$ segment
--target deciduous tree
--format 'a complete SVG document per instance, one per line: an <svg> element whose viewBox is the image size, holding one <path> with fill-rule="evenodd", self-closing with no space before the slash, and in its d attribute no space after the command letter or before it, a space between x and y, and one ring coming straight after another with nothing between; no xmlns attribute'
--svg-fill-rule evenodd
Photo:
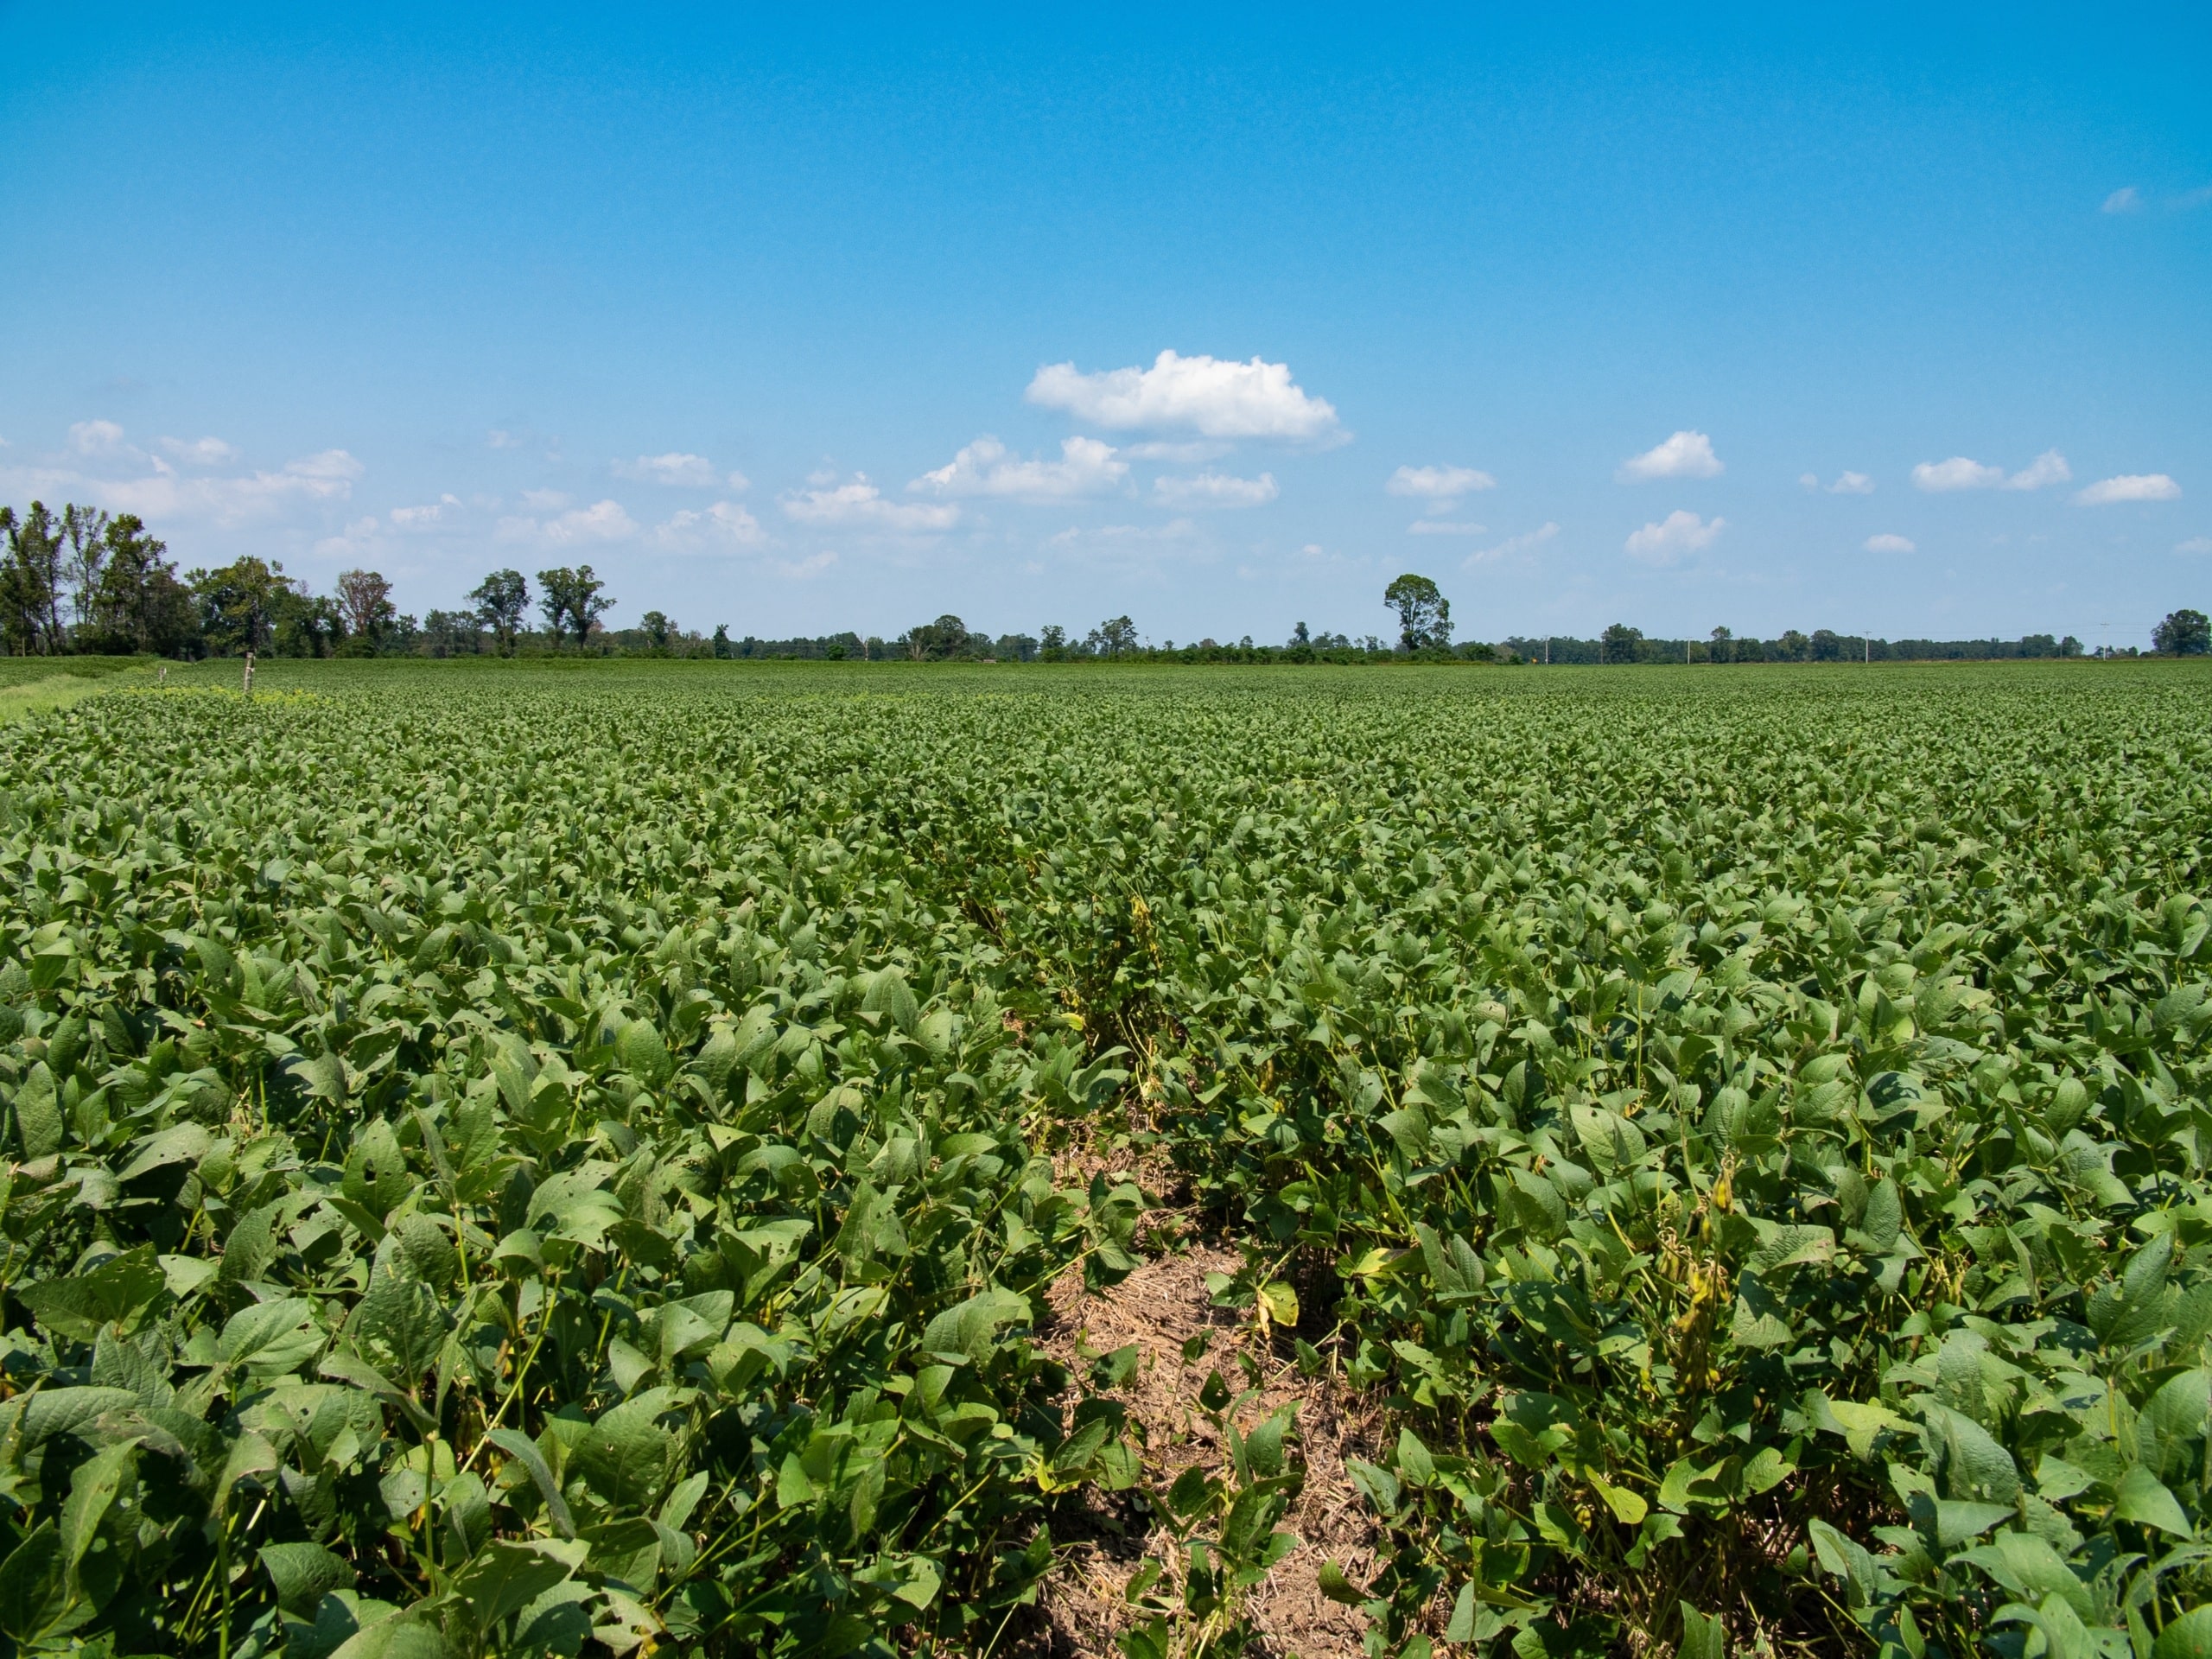
<svg viewBox="0 0 2212 1659"><path fill-rule="evenodd" d="M1399 576L1386 588L1383 602L1398 613L1401 625L1401 647L1408 652L1448 646L1452 629L1448 602L1433 581L1423 575L1409 573Z"/></svg>
<svg viewBox="0 0 2212 1659"><path fill-rule="evenodd" d="M78 644L83 650L127 654L146 652L180 656L195 652L200 641L193 594L178 578L162 542L150 536L137 515L124 514L107 523L102 530L97 575L88 600L81 596Z"/></svg>
<svg viewBox="0 0 2212 1659"><path fill-rule="evenodd" d="M1088 643L1101 654L1113 658L1136 648L1138 642L1137 630L1132 620L1127 614L1103 621L1093 632Z"/></svg>
<svg viewBox="0 0 2212 1659"><path fill-rule="evenodd" d="M277 612L289 601L303 597L296 582L283 575L283 564L246 556L213 570L194 569L187 577L199 606L201 632L217 654L233 655L249 652L266 652L273 642Z"/></svg>
<svg viewBox="0 0 2212 1659"><path fill-rule="evenodd" d="M494 635L502 655L513 656L517 636L531 598L523 574L511 568L492 572L467 596L477 605L477 614ZM559 632L559 615L548 612L554 632Z"/></svg>
<svg viewBox="0 0 2212 1659"><path fill-rule="evenodd" d="M549 630L557 638L565 631L572 635L579 648L587 643L592 630L617 601L602 594L603 582L595 577L592 567L587 564L573 569L563 567L539 571L540 604L548 620Z"/></svg>
<svg viewBox="0 0 2212 1659"><path fill-rule="evenodd" d="M2212 626L2205 613L2190 607L2171 612L2154 629L2152 638L2154 648L2160 652L2181 655L2202 655L2212 651Z"/></svg>
<svg viewBox="0 0 2212 1659"><path fill-rule="evenodd" d="M391 583L379 573L359 569L341 572L336 581L336 602L347 634L365 650L372 652L380 644L397 616L391 600Z"/></svg>
<svg viewBox="0 0 2212 1659"><path fill-rule="evenodd" d="M16 655L53 654L65 648L58 612L63 543L60 524L41 502L35 500L19 522L10 510L0 509L0 533L5 537L5 550L0 550L0 631L10 653Z"/></svg>

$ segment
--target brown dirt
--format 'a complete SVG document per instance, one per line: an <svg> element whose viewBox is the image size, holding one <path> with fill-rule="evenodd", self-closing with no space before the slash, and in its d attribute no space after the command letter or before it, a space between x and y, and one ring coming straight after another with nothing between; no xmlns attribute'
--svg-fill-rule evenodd
<svg viewBox="0 0 2212 1659"><path fill-rule="evenodd" d="M1375 1411L1347 1391L1339 1377L1301 1376L1284 1334L1264 1342L1249 1314L1214 1308L1204 1281L1208 1272L1235 1273L1236 1255L1215 1244L1201 1243L1156 1257L1113 1289L1087 1294L1078 1273L1065 1276L1053 1287L1048 1346L1071 1367L1133 1343L1141 1351L1138 1370L1117 1395L1142 1428L1146 1478L1161 1491L1191 1463L1224 1466L1228 1454L1196 1402L1209 1374L1217 1369L1236 1394L1255 1386L1241 1359L1257 1364L1259 1397L1239 1414L1239 1427L1248 1427L1282 1404L1294 1403L1306 1477L1282 1525L1302 1541L1252 1593L1246 1608L1264 1653L1278 1659L1357 1659L1364 1621L1357 1610L1329 1601L1319 1592L1316 1573L1324 1559L1335 1560L1357 1584L1375 1570L1372 1516L1344 1471L1346 1455L1376 1459ZM1060 1559L1041 1589L1039 1624L1017 1651L1035 1659L1114 1659L1116 1634L1136 1622L1122 1589L1147 1554L1173 1566L1172 1541L1128 1495L1094 1494L1075 1525L1056 1524ZM1192 1363L1183 1361L1182 1344L1203 1331L1211 1337L1207 1351Z"/></svg>

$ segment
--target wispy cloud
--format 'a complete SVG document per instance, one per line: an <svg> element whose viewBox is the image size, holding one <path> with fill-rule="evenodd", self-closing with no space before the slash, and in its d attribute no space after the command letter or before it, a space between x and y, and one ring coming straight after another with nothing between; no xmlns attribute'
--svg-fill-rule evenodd
<svg viewBox="0 0 2212 1659"><path fill-rule="evenodd" d="M106 419L95 419L73 423L68 430L71 448L80 454L96 455L113 453L122 448L125 430L118 424Z"/></svg>
<svg viewBox="0 0 2212 1659"><path fill-rule="evenodd" d="M291 461L277 472L257 471L245 476L181 476L157 459L152 476L121 480L90 480L91 490L102 505L136 514L156 524L165 519L206 520L225 529L276 515L289 503L333 502L350 498L353 483L363 474L362 464L345 450L329 450Z"/></svg>
<svg viewBox="0 0 2212 1659"><path fill-rule="evenodd" d="M617 477L666 486L710 489L728 488L741 493L750 486L741 473L722 474L707 457L683 452L674 452L611 463Z"/></svg>
<svg viewBox="0 0 2212 1659"><path fill-rule="evenodd" d="M721 499L702 510L681 510L654 529L654 539L659 545L678 551L731 551L756 546L765 540L764 531L753 514L739 504Z"/></svg>
<svg viewBox="0 0 2212 1659"><path fill-rule="evenodd" d="M388 522L396 530L404 533L425 533L447 526L464 511L463 505L456 496L448 493L437 503L392 508L387 515Z"/></svg>
<svg viewBox="0 0 2212 1659"><path fill-rule="evenodd" d="M1195 522L1188 518L1176 518L1157 525L1128 524L1108 524L1088 529L1072 525L1050 537L1046 545L1059 547L1071 546L1090 539L1116 542L1173 541L1188 539L1197 532Z"/></svg>
<svg viewBox="0 0 2212 1659"><path fill-rule="evenodd" d="M1708 547L1724 529L1726 520L1717 516L1709 522L1686 510L1675 510L1662 521L1646 524L1626 538L1624 550L1640 562L1663 566L1676 563L1687 554Z"/></svg>
<svg viewBox="0 0 2212 1659"><path fill-rule="evenodd" d="M2197 555L2212 554L2212 537L2200 536L2183 540L2176 544L2173 550L2177 554L2187 555Z"/></svg>
<svg viewBox="0 0 2212 1659"><path fill-rule="evenodd" d="M1726 469L1713 450L1709 436L1702 432L1685 429L1677 431L1654 448L1624 461L1616 472L1616 481L1631 483L1682 478L1705 479L1719 475Z"/></svg>
<svg viewBox="0 0 2212 1659"><path fill-rule="evenodd" d="M2074 499L2081 505L2092 505L2169 501L2179 499L2183 492L2174 479L2163 474L2113 476L2090 485L2077 493Z"/></svg>
<svg viewBox="0 0 2212 1659"><path fill-rule="evenodd" d="M2114 190L2106 198L2100 211L2107 214L2126 214L2140 212L2145 203L2136 187L2129 186Z"/></svg>
<svg viewBox="0 0 2212 1659"><path fill-rule="evenodd" d="M216 467L232 462L238 459L238 451L231 444L217 437L205 436L191 442L165 435L159 440L160 448L168 455L184 464L202 467Z"/></svg>
<svg viewBox="0 0 2212 1659"><path fill-rule="evenodd" d="M1273 473L1264 472L1255 479L1208 472L1191 477L1159 476L1154 481L1154 497L1160 505L1183 508L1243 508L1259 506L1277 499L1279 489Z"/></svg>
<svg viewBox="0 0 2212 1659"><path fill-rule="evenodd" d="M1427 500L1429 512L1446 512L1468 493L1495 488L1496 478L1479 469L1452 465L1401 466L1392 473L1384 486L1387 493Z"/></svg>
<svg viewBox="0 0 2212 1659"><path fill-rule="evenodd" d="M287 463L283 471L288 474L329 484L349 483L361 477L365 470L362 463L346 450L334 448Z"/></svg>
<svg viewBox="0 0 2212 1659"><path fill-rule="evenodd" d="M1463 568L1470 569L1515 555L1527 552L1555 538L1560 532L1560 526L1555 522L1548 522L1535 530L1510 537L1491 547L1472 552L1463 562Z"/></svg>
<svg viewBox="0 0 2212 1659"><path fill-rule="evenodd" d="M785 515L797 523L820 525L853 525L907 532L937 531L948 529L958 522L961 509L951 504L901 503L886 499L864 474L857 474L842 486L824 480L808 490L785 493L778 501Z"/></svg>
<svg viewBox="0 0 2212 1659"><path fill-rule="evenodd" d="M772 560L769 565L779 575L791 580L810 580L825 573L837 564L839 556L834 550L821 550L796 560Z"/></svg>
<svg viewBox="0 0 2212 1659"><path fill-rule="evenodd" d="M1452 521L1440 518L1422 518L1410 522L1407 527L1407 533L1420 536L1478 536L1486 533L1486 527L1480 523Z"/></svg>
<svg viewBox="0 0 2212 1659"><path fill-rule="evenodd" d="M985 434L962 448L950 463L910 481L908 490L948 497L980 496L1037 502L1062 500L1110 492L1126 478L1129 468L1111 446L1096 439L1078 436L1062 441L1062 458L1057 461L1015 457L999 439Z"/></svg>
<svg viewBox="0 0 2212 1659"><path fill-rule="evenodd" d="M277 469L226 474L204 469L238 459L235 448L218 439L158 441L167 454L151 454L127 442L124 429L112 421L98 419L75 423L67 430L68 459L57 465L9 470L8 486L73 497L115 512L134 513L152 524L209 524L226 530L280 517L290 507L346 500L365 470L360 461L344 449L329 449L296 458ZM182 474L170 454L200 470Z"/></svg>
<svg viewBox="0 0 2212 1659"><path fill-rule="evenodd" d="M1916 543L1904 536L1892 533L1881 533L1869 537L1862 544L1864 550L1872 553L1910 553L1916 550Z"/></svg>
<svg viewBox="0 0 2212 1659"><path fill-rule="evenodd" d="M1188 465L1203 463L1227 454L1234 449L1235 444L1223 440L1207 439L1179 442L1149 440L1123 446L1118 452L1126 458Z"/></svg>
<svg viewBox="0 0 2212 1659"><path fill-rule="evenodd" d="M1256 356L1246 363L1201 354L1187 357L1163 349L1150 368L1128 367L1089 373L1078 372L1072 361L1040 366L1026 392L1033 404L1065 410L1077 418L1110 430L1187 430L1217 439L1266 438L1313 442L1339 438L1343 432L1334 406L1295 385L1287 363L1270 363Z"/></svg>

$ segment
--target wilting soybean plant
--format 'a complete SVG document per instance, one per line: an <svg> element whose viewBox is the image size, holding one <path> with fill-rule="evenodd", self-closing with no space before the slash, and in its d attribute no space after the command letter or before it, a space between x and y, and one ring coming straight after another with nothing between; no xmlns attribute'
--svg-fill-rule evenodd
<svg viewBox="0 0 2212 1659"><path fill-rule="evenodd" d="M1838 1650L2181 1655L2212 1646L2199 1533L2207 1480L2205 760L2197 676L2086 665L2068 670L1044 677L333 674L297 694L115 694L11 735L0 777L10 1135L4 1465L14 1541L0 1570L0 1627L19 1644L146 1652L463 1650L979 1651L1020 1636L1059 1512L1086 1489L1161 1488L1105 1368L1071 1373L1039 1345L1045 1287L1071 1272L1102 1287L1135 1266L1136 1186L1055 1179L1063 1141L1178 1172L1193 1214L1241 1249L1212 1292L1317 1378L1382 1413L1384 1451L1352 1469L1383 1543L1380 1572L1321 1587L1366 1610L1371 1652L1462 1645L1536 1655L1805 1644ZM1236 1649L1297 1449L1281 1417L1214 1498L1153 1491L1187 1595L1123 1639L1132 1653Z"/></svg>

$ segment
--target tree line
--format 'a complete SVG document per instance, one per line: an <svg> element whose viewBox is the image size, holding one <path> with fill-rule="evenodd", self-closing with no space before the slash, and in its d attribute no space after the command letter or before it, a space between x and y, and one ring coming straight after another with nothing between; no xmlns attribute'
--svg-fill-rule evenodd
<svg viewBox="0 0 2212 1659"><path fill-rule="evenodd" d="M1654 638L1618 622L1596 638L1510 636L1498 642L1454 642L1450 602L1431 578L1408 572L1385 588L1382 604L1398 616L1397 639L1311 630L1302 620L1281 645L1240 639L1151 643L1125 613L1078 633L1054 624L1035 634L976 631L949 613L889 639L847 632L808 639L731 639L726 624L706 637L652 609L632 628L608 626L617 602L589 564L538 570L536 587L512 568L489 572L456 610L434 609L420 619L397 610L389 579L368 569L340 571L329 594L318 594L276 563L250 556L182 574L139 517L68 504L57 513L35 500L24 512L0 505L0 650L16 656L88 653L193 658L256 653L299 657L591 652L726 658L792 658L831 660L1260 663L1408 661L1578 664L1817 662L2071 658L2084 654L2080 639L2036 633L2012 639L1879 639L1819 629L1762 639L1716 626L1704 640ZM2185 608L2171 613L2153 631L2153 650L2163 654L2206 654L2212 645L2204 613Z"/></svg>

